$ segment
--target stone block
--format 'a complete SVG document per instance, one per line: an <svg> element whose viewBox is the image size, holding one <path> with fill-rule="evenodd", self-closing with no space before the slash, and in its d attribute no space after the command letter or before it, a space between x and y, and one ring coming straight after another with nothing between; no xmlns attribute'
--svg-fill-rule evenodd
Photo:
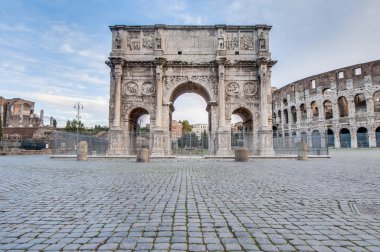
<svg viewBox="0 0 380 252"><path fill-rule="evenodd" d="M86 141L81 141L78 143L77 154L77 160L79 161L83 161L88 159L87 155L88 151L88 145Z"/></svg>
<svg viewBox="0 0 380 252"><path fill-rule="evenodd" d="M137 160L135 161L140 162L149 162L149 150L146 148L141 148L137 150Z"/></svg>
<svg viewBox="0 0 380 252"><path fill-rule="evenodd" d="M235 161L238 162L245 162L249 161L249 151L248 149L243 147L244 148L239 148L235 150Z"/></svg>
<svg viewBox="0 0 380 252"><path fill-rule="evenodd" d="M305 143L305 142L301 140L301 142L299 142L298 147L298 160L307 160L308 158L308 154L307 156L308 150L307 143Z"/></svg>

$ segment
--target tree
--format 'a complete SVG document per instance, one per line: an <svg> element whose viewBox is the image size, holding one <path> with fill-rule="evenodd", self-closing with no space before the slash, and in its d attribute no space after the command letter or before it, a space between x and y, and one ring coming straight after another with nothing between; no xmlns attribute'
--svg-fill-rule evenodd
<svg viewBox="0 0 380 252"><path fill-rule="evenodd" d="M184 121L181 122L181 121L178 122L182 123L183 129L182 127L182 132L184 133L188 133L192 131L192 127L189 123L188 120L184 120Z"/></svg>
<svg viewBox="0 0 380 252"><path fill-rule="evenodd" d="M189 133L183 133L181 137L181 138L178 139L178 147L181 148L194 148L198 147L198 139L197 135L193 132Z"/></svg>
<svg viewBox="0 0 380 252"><path fill-rule="evenodd" d="M75 118L73 121L68 120L66 123L65 131L70 132L76 132L77 130L82 133L83 132L87 131L86 130L84 127L84 125L81 121L77 121Z"/></svg>

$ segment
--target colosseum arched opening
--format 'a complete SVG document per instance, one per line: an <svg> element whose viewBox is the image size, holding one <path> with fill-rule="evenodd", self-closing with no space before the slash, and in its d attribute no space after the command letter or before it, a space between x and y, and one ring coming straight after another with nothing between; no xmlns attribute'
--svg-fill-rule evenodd
<svg viewBox="0 0 380 252"><path fill-rule="evenodd" d="M357 144L358 148L365 148L369 147L369 141L368 130L364 127L360 127L357 131Z"/></svg>
<svg viewBox="0 0 380 252"><path fill-rule="evenodd" d="M288 110L286 109L285 108L283 114L284 118L284 122L285 124L289 124L289 119Z"/></svg>
<svg viewBox="0 0 380 252"><path fill-rule="evenodd" d="M321 143L321 135L319 131L320 130L313 130L312 133L312 149L314 150L315 154L319 155L320 154L321 146L322 146Z"/></svg>
<svg viewBox="0 0 380 252"><path fill-rule="evenodd" d="M319 115L318 104L316 101L312 101L310 105L311 105L311 115L314 120L318 119Z"/></svg>
<svg viewBox="0 0 380 252"><path fill-rule="evenodd" d="M374 112L379 113L380 113L380 90L374 93Z"/></svg>
<svg viewBox="0 0 380 252"><path fill-rule="evenodd" d="M348 117L348 113L349 114L347 98L343 96L341 97L339 97L338 102L339 112L339 116L342 117Z"/></svg>
<svg viewBox="0 0 380 252"><path fill-rule="evenodd" d="M367 110L365 95L363 94L357 94L354 99L355 109L356 113L365 113Z"/></svg>
<svg viewBox="0 0 380 252"><path fill-rule="evenodd" d="M303 102L300 106L301 120L303 121L307 119L307 111L306 106Z"/></svg>
<svg viewBox="0 0 380 252"><path fill-rule="evenodd" d="M328 143L328 147L335 147L334 131L332 129L328 128L327 131L327 137Z"/></svg>
<svg viewBox="0 0 380 252"><path fill-rule="evenodd" d="M324 109L324 113L326 121L327 120L333 118L332 103L330 100L326 100L323 105Z"/></svg>
<svg viewBox="0 0 380 252"><path fill-rule="evenodd" d="M340 131L339 135L340 139L340 144L341 148L351 148L351 136L350 131L346 128L342 128Z"/></svg>
<svg viewBox="0 0 380 252"><path fill-rule="evenodd" d="M296 123L297 121L297 111L295 106L292 106L291 109L291 114L292 120L291 118L292 122L292 123Z"/></svg>
<svg viewBox="0 0 380 252"><path fill-rule="evenodd" d="M380 147L380 127L379 127L377 128L376 129L375 133L376 135L376 147Z"/></svg>

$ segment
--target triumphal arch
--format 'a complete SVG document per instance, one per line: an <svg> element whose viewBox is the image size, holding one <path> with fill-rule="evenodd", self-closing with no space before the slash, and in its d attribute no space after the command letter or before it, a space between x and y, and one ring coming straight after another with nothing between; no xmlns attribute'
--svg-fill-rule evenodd
<svg viewBox="0 0 380 252"><path fill-rule="evenodd" d="M207 103L207 110L209 117L209 155L222 156L232 155L231 142L231 114L237 114L243 119L244 130L247 134L244 143L252 155L273 155L271 92L271 67L275 64L269 51L269 33L271 26L264 25L246 26L231 26L225 25L203 26L154 25L136 26L115 25L110 27L112 34L112 50L107 64L110 68L109 139L108 154L119 155L134 155L133 135L136 128L138 118L145 114L150 114L150 131L149 146L152 156L171 156L171 125L174 100L184 93L196 93L203 97Z"/></svg>

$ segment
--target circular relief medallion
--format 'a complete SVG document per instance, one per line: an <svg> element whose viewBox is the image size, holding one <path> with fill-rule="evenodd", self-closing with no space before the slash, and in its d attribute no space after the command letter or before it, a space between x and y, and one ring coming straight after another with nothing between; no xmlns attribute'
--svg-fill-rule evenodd
<svg viewBox="0 0 380 252"><path fill-rule="evenodd" d="M243 88L244 95L251 96L256 94L258 89L257 84L254 82L249 82L245 83L245 84Z"/></svg>
<svg viewBox="0 0 380 252"><path fill-rule="evenodd" d="M138 88L137 84L134 82L130 82L125 84L124 84L122 89L123 93L123 94L128 95L133 95L137 94Z"/></svg>
<svg viewBox="0 0 380 252"><path fill-rule="evenodd" d="M142 94L147 95L153 95L155 92L155 88L153 84L149 82L146 82L142 84Z"/></svg>
<svg viewBox="0 0 380 252"><path fill-rule="evenodd" d="M232 82L228 84L227 87L226 91L227 93L228 94L232 96L237 95L240 93L240 88L239 84L235 82Z"/></svg>

